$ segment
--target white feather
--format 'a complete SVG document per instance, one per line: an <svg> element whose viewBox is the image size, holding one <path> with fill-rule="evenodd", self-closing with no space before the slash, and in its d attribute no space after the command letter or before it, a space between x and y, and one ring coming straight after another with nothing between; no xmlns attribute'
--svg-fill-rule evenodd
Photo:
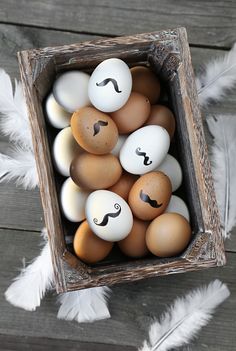
<svg viewBox="0 0 236 351"><path fill-rule="evenodd" d="M74 320L80 323L85 322L93 322L99 320L110 318L110 314L107 305L107 300L111 290L107 287L97 287L95 288L90 288L78 291L70 292L59 295L59 301L61 305L59 309L57 317L60 319L63 319L71 321Z"/></svg>
<svg viewBox="0 0 236 351"><path fill-rule="evenodd" d="M54 284L53 270L50 252L49 244L47 241L40 254L27 268L23 268L20 274L10 286L5 293L5 297L8 302L15 306L29 311L33 311L39 306L44 295L47 290L51 289ZM41 233L45 236L45 230Z"/></svg>
<svg viewBox="0 0 236 351"><path fill-rule="evenodd" d="M31 189L35 188L38 184L38 178L35 160L33 152L30 150L26 150L19 146L15 146L12 150L11 156L3 155L5 154L0 154L0 183L6 181L15 180L17 185L22 185L26 189Z"/></svg>
<svg viewBox="0 0 236 351"><path fill-rule="evenodd" d="M224 229L223 234L225 238L230 237L230 232L236 223L236 178L235 174L236 166L236 117L229 115L227 116L208 117L207 120L208 127L210 132L214 138L213 143L210 147L210 157L212 165L212 169L217 199L221 217L221 222Z"/></svg>
<svg viewBox="0 0 236 351"><path fill-rule="evenodd" d="M27 113L27 108L23 92L21 83L18 83L15 79L15 91L13 94L13 89L9 75L2 69L0 69L0 113L2 114L0 122L0 127L4 135L9 136L11 140L22 145L25 145L32 150L32 142L31 135Z"/></svg>
<svg viewBox="0 0 236 351"><path fill-rule="evenodd" d="M196 79L196 83L198 92L199 101L201 106L205 106L212 100L216 101L220 101L225 95L236 83L236 42L231 50L222 57L217 58L213 60L206 64L204 72L199 75Z"/></svg>
<svg viewBox="0 0 236 351"><path fill-rule="evenodd" d="M207 286L193 290L184 297L182 298L177 298L167 311L161 316L160 321L156 321L150 326L149 333L149 342L145 341L140 351L165 351L176 348L188 343L211 318L216 307L229 297L230 293L226 285L216 279Z"/></svg>

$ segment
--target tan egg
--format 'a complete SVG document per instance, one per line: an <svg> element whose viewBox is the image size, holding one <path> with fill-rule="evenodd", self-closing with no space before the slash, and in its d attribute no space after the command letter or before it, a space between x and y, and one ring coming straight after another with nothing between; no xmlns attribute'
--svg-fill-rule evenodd
<svg viewBox="0 0 236 351"><path fill-rule="evenodd" d="M146 243L149 250L155 255L161 257L171 257L180 254L187 246L190 240L191 236L191 228L188 221L181 215L176 213L164 213L158 217L153 220L149 226L146 233Z"/></svg>
<svg viewBox="0 0 236 351"><path fill-rule="evenodd" d="M85 220L78 228L75 234L73 244L74 250L76 254L80 259L86 263L92 264L102 260L109 254L113 246L112 242L105 241L100 238L93 233L89 226L87 221Z"/></svg>
<svg viewBox="0 0 236 351"><path fill-rule="evenodd" d="M138 179L134 184L129 193L128 202L134 215L138 218L144 220L151 220L163 213L168 205L171 196L172 190L171 183L169 179L164 173L160 172L149 172Z"/></svg>
<svg viewBox="0 0 236 351"><path fill-rule="evenodd" d="M158 78L155 74L150 68L142 66L136 66L132 68L131 69L132 78L133 82L132 87L132 91L138 92L138 93L142 94L148 98L151 104L155 104L158 100L160 95L160 83Z"/></svg>
<svg viewBox="0 0 236 351"><path fill-rule="evenodd" d="M109 190L117 194L122 197L126 202L128 199L129 192L131 188L135 182L138 178L138 176L133 175L127 172L124 172L118 181L118 182L108 189Z"/></svg>
<svg viewBox="0 0 236 351"><path fill-rule="evenodd" d="M122 172L122 168L117 157L111 154L101 155L96 155L87 153L83 153L83 154L76 156L71 163L70 172L71 177L73 180L79 187L92 190L109 188L117 182L121 176Z"/></svg>
<svg viewBox="0 0 236 351"><path fill-rule="evenodd" d="M137 129L143 125L148 118L150 113L151 106L148 98L141 94L136 92L132 92L128 100L124 106L118 110L110 114L117 127L120 134L125 134L133 131Z"/></svg>
<svg viewBox="0 0 236 351"><path fill-rule="evenodd" d="M141 219L134 218L133 222L133 226L131 231L128 236L124 239L118 242L118 245L122 252L127 256L136 258L143 257L147 255L149 251L147 247L145 237L146 239L146 231L150 223L150 222L139 220Z"/></svg>
<svg viewBox="0 0 236 351"><path fill-rule="evenodd" d="M96 154L106 154L110 152L115 146L118 140L118 130L113 120L109 116L93 107L84 107L73 113L71 120L71 127L73 135L76 140L82 148L91 153Z"/></svg>
<svg viewBox="0 0 236 351"><path fill-rule="evenodd" d="M165 128L169 134L171 139L173 136L175 131L175 127L176 125L174 116L171 110L165 106L163 105L155 105L151 106L151 111L148 119L145 124L146 125L158 125Z"/></svg>

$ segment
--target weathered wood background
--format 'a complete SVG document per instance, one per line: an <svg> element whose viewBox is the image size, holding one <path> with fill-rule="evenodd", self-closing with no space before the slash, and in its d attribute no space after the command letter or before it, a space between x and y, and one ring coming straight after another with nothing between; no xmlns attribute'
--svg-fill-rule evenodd
<svg viewBox="0 0 236 351"><path fill-rule="evenodd" d="M122 351L136 350L146 336L149 323L153 317L158 317L168 304L178 295L184 294L188 289L193 288L217 278L228 284L231 291L231 297L217 311L214 318L191 345L190 350L230 351L235 349L236 311L236 229L226 244L228 261L226 267L147 280L136 283L114 287L110 302L111 319L91 324L81 324L57 320L56 296L52 293L45 298L40 308L31 313L10 306L4 299L4 292L18 272L23 260L27 262L38 254L40 239L39 233L44 224L42 216L42 210L38 191L25 191L9 183L0 186L0 350L51 350L54 346L57 350L108 351ZM206 61L230 48L236 39L236 1L193 1L153 0L145 1L137 0L125 1L103 0L99 1L91 0L47 0L40 1L32 0L0 0L0 65L14 78L19 76L16 52L23 49L58 45L72 43L103 36L113 36L185 26L188 32L194 66L197 70ZM226 97L225 102L211 107L213 113L236 113L236 91ZM6 138L0 136L0 152L7 152L9 145Z"/></svg>

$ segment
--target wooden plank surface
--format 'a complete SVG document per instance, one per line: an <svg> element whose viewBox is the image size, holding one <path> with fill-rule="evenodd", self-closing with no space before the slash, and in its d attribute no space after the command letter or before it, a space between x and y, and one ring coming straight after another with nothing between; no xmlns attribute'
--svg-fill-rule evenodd
<svg viewBox="0 0 236 351"><path fill-rule="evenodd" d="M146 336L148 326L153 317L157 317L174 298L193 288L217 278L228 284L232 295L217 312L214 318L191 345L191 350L230 351L235 348L235 333L236 279L235 275L236 259L236 230L232 233L232 238L226 242L228 263L224 268L213 269L147 280L135 283L113 287L110 305L111 319L91 324L81 324L57 320L56 315L58 308L55 304L56 297L50 293L44 300L41 307L35 312L30 313L10 306L5 300L3 293L16 275L24 257L27 262L38 254L40 238L38 233L43 225L42 212L38 191L25 191L16 187L12 184L0 185L0 265L0 350L50 350L54 347L59 350L108 351L122 351L136 350ZM0 64L13 78L19 76L16 52L23 49L67 44L95 38L101 36L128 34L179 26L187 26L191 48L193 62L195 69L214 56L224 53L222 49L229 48L236 39L236 1L159 1L104 1L70 1L66 3L61 0L41 1L22 1L20 5L16 0L0 0ZM224 102L209 108L214 113L235 113L236 107L235 91L226 97ZM7 152L9 145L6 138L0 136L0 152Z"/></svg>

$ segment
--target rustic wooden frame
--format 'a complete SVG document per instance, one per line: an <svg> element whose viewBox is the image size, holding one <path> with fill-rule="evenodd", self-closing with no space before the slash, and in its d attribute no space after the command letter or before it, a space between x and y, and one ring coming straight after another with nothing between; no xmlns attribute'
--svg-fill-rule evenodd
<svg viewBox="0 0 236 351"><path fill-rule="evenodd" d="M39 177L40 188L45 220L49 238L54 269L57 292L62 292L91 287L132 281L154 276L183 272L225 264L225 256L219 217L202 123L186 32L184 28L148 33L110 39L104 39L71 45L24 51L18 53L21 76L31 124L33 142ZM64 236L62 220L58 202L55 180L55 176L52 164L42 103L49 91L57 73L64 70L73 69L90 70L103 60L112 57L118 57L131 64L148 61L152 67L168 84L172 105L177 121L177 138L188 196L194 237L186 251L178 258L166 259L150 258L91 267L84 264L67 249Z"/></svg>

